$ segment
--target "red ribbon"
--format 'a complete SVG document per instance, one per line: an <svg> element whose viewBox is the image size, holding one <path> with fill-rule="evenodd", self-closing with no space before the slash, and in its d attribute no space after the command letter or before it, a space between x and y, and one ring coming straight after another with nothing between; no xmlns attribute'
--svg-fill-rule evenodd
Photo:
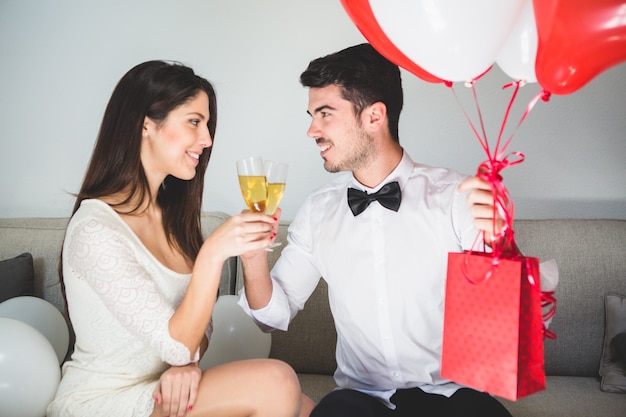
<svg viewBox="0 0 626 417"><path fill-rule="evenodd" d="M543 324L543 329L544 337L552 340L556 339L556 334L550 330L546 327L545 322L550 319L553 318L556 312L556 299L553 291L546 291L541 293L541 303L542 309L548 307L549 307L547 311L542 314Z"/></svg>
<svg viewBox="0 0 626 417"><path fill-rule="evenodd" d="M493 208L493 218L492 265L481 281L471 278L467 269L467 261L464 265L464 273L469 282L476 283L490 278L497 267L500 258L504 255L511 257L512 250L515 248L513 224L514 214L514 205L502 180L501 170L522 163L526 157L520 152L514 152L506 153L514 135L539 99L547 102L550 98L550 93L544 90L535 95L530 101L513 131L506 141L502 143L505 128L510 115L511 109L519 91L524 82L520 80L506 84L503 89L514 87L513 93L506 109L498 135L495 148L491 151L487 137L485 127L474 84L485 73L466 83L467 87L471 88L479 119L481 134L460 102L452 84L445 84L451 89L456 100L469 123L472 130L488 158L480 164L477 170L477 176L490 184L494 203ZM553 292L540 292L542 307L550 306L549 310L541 316L544 320L543 329L544 337L555 339L556 335L545 326L545 322L554 316L556 309L556 300ZM499 213L504 223L503 227L498 231L496 221ZM529 275L528 278L532 285L540 286L539 280ZM520 255L515 253L512 258Z"/></svg>
<svg viewBox="0 0 626 417"><path fill-rule="evenodd" d="M498 135L496 145L493 152L490 148L481 111L474 84L482 75L466 83L471 90L476 105L481 133L476 127L460 102L454 88L450 87L473 132L477 138L486 155L487 159L479 165L476 176L490 183L494 202L493 229L493 240L492 244L494 264L496 264L504 249L510 247L513 243L513 229L514 207L507 190L502 181L501 170L522 163L525 157L523 153L517 152L506 153L514 135L539 99L546 98L546 92L541 91L530 101L513 132L502 145L503 134L512 108L520 88L523 84L522 80L512 82L502 87L504 88L514 87L513 93L506 109ZM496 231L496 221L498 212L505 223L500 231Z"/></svg>

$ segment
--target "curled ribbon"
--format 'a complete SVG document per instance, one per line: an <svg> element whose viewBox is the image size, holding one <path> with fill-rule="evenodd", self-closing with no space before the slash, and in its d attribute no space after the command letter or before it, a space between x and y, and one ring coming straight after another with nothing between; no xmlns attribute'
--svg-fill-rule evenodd
<svg viewBox="0 0 626 417"><path fill-rule="evenodd" d="M542 314L543 324L543 329L544 337L552 340L556 339L556 334L547 328L545 322L553 318L556 312L556 299L553 291L547 291L545 292L541 292L541 303L542 311L547 308L547 311Z"/></svg>
<svg viewBox="0 0 626 417"><path fill-rule="evenodd" d="M479 166L476 175L490 184L494 203L493 207L492 260L490 269L479 280L470 276L468 268L468 259L472 252L468 250L468 256L463 266L463 272L468 281L475 283L489 279L493 274L498 265L500 258L504 256L515 258L522 255L517 251L514 239L513 221L514 215L514 205L505 186L502 181L501 171L509 167L522 163L526 157L520 152L506 153L514 135L539 99L547 102L550 98L550 93L544 90L535 95L527 106L515 128L506 141L502 142L505 128L510 115L511 109L521 86L526 83L521 80L515 81L503 86L503 89L514 87L511 98L505 112L502 124L499 131L495 148L491 151L487 137L485 127L474 84L484 73L474 79L465 83L467 87L471 88L480 124L480 133L460 102L453 86L446 84L452 91L456 100L464 114L487 157ZM547 312L542 314L544 338L555 339L556 335L546 327L545 322L554 316L556 309L556 300L553 292L541 292L541 308L548 308ZM533 285L540 287L540 282L532 276L528 276L529 282ZM504 225L497 231L497 217L499 213ZM476 247L479 235L472 247Z"/></svg>
<svg viewBox="0 0 626 417"><path fill-rule="evenodd" d="M454 88L450 87L472 130L488 158L478 166L477 176L490 184L494 201L493 232L492 248L494 268L497 264L504 251L514 247L513 228L514 206L506 188L502 182L501 170L523 162L525 156L520 152L506 153L514 135L539 99L546 96L546 91L541 91L531 100L514 130L507 140L503 144L502 140L510 113L520 88L525 83L521 80L515 81L503 86L503 88L514 87L512 95L504 115L502 124L499 131L495 148L491 151L487 136L474 84L483 74L474 79L469 81L465 85L470 88L476 105L480 126L480 133L459 100ZM497 230L496 222L497 218L496 214L500 214L504 223L501 229Z"/></svg>

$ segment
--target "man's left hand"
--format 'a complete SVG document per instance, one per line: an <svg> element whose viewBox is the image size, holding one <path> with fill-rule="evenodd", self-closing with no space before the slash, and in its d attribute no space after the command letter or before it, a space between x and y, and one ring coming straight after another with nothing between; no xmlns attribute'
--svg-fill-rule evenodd
<svg viewBox="0 0 626 417"><path fill-rule="evenodd" d="M494 198L492 192L492 188L490 183L478 177L471 177L462 182L458 188L460 192L464 192L469 191L467 201L474 219L474 224L476 228L484 232L485 243L490 244L494 241L494 236L498 236L502 230L504 223L504 217L500 208L494 210Z"/></svg>

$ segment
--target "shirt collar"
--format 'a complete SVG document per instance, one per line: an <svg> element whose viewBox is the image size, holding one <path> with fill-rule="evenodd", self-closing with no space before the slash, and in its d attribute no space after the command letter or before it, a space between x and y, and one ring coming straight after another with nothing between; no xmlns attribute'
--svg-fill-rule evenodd
<svg viewBox="0 0 626 417"><path fill-rule="evenodd" d="M398 164L390 174L374 188L367 187L362 184L352 175L352 186L358 189L371 193L376 192L386 184L393 181L398 181L402 190L406 182L410 176L415 164L406 151L403 150L403 155L400 162Z"/></svg>

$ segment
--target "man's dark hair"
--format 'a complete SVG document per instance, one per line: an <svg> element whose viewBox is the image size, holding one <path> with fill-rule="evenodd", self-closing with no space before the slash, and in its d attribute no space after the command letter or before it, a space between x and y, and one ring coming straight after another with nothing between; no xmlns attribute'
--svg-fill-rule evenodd
<svg viewBox="0 0 626 417"><path fill-rule="evenodd" d="M380 54L369 43L363 43L311 61L308 67L300 76L300 82L303 86L311 88L320 88L332 85L337 85L341 87L343 98L353 103L357 117L368 106L377 102L382 102L386 105L390 135L399 143L398 126L400 113L403 105L403 95L400 71L398 67Z"/></svg>

